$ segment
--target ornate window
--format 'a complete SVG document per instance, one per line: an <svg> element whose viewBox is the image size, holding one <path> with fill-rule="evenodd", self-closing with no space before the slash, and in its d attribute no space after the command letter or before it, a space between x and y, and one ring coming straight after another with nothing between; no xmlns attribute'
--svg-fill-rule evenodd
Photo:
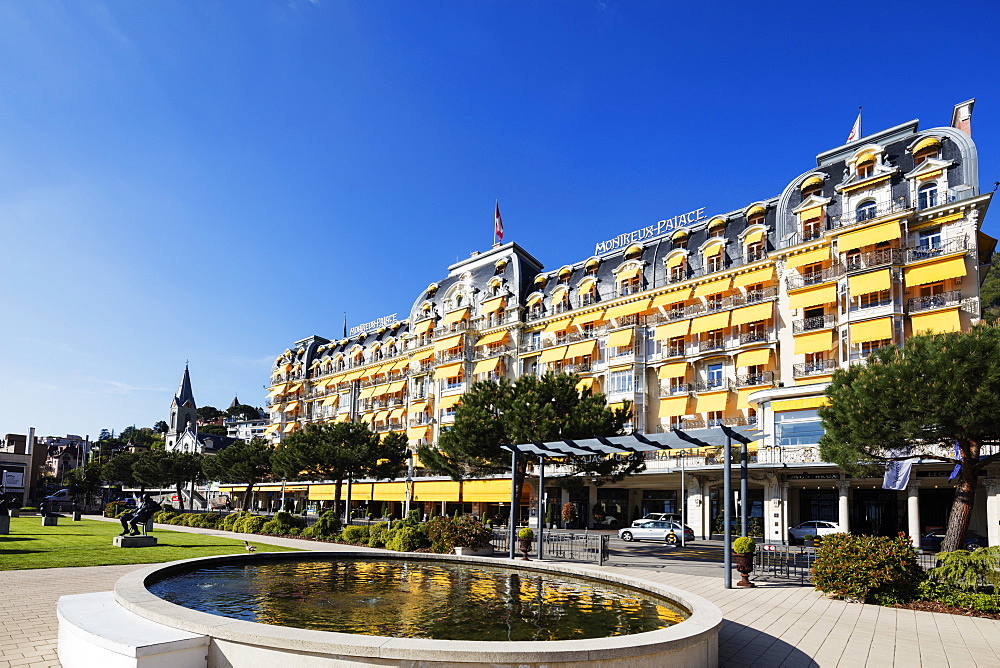
<svg viewBox="0 0 1000 668"><path fill-rule="evenodd" d="M875 218L877 214L877 206L873 199L860 203L856 210L856 218L857 222L861 222Z"/></svg>
<svg viewBox="0 0 1000 668"><path fill-rule="evenodd" d="M938 187L936 183L929 183L919 188L917 193L918 205L917 209L927 209L938 205Z"/></svg>

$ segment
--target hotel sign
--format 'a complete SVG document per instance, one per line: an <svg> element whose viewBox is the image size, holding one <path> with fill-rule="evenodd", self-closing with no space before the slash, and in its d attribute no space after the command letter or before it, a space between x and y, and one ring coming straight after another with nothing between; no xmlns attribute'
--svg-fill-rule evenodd
<svg viewBox="0 0 1000 668"><path fill-rule="evenodd" d="M354 336L358 334L364 333L399 322L396 313L353 327L349 331L350 335Z"/></svg>
<svg viewBox="0 0 1000 668"><path fill-rule="evenodd" d="M691 225L706 218L704 206L702 207L673 217L639 229L631 232L619 235L614 238L596 243L595 255L600 255L626 247L631 244L659 236L671 231Z"/></svg>

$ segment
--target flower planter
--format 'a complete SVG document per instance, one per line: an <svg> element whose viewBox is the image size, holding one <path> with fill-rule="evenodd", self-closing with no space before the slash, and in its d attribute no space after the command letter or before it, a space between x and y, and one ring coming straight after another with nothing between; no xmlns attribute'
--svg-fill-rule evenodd
<svg viewBox="0 0 1000 668"><path fill-rule="evenodd" d="M753 553L734 553L732 555L734 559L736 570L741 574L742 578L737 584L738 587L756 587L753 583L749 581L748 576L753 567Z"/></svg>
<svg viewBox="0 0 1000 668"><path fill-rule="evenodd" d="M519 551L522 555L522 560L530 560L528 554L531 548L532 539L518 539L518 543Z"/></svg>

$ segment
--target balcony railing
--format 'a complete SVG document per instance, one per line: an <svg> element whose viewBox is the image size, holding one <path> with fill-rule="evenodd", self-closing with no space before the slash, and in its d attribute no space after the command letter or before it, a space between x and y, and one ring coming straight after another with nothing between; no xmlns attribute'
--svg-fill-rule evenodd
<svg viewBox="0 0 1000 668"><path fill-rule="evenodd" d="M736 295L732 298L734 307L759 303L775 298L778 290L776 286L770 286L759 290L749 291L744 295Z"/></svg>
<svg viewBox="0 0 1000 668"><path fill-rule="evenodd" d="M823 375L831 373L834 369L838 368L838 362L833 359L827 359L806 363L793 364L793 377L802 377L814 375Z"/></svg>
<svg viewBox="0 0 1000 668"><path fill-rule="evenodd" d="M769 341L769 332L765 330L763 331L754 331L741 333L739 337L739 343L744 344Z"/></svg>
<svg viewBox="0 0 1000 668"><path fill-rule="evenodd" d="M836 323L837 318L836 314L825 314L825 315L793 321L793 333L800 333L815 330L825 329L833 327Z"/></svg>
<svg viewBox="0 0 1000 668"><path fill-rule="evenodd" d="M786 288L790 290L816 285L834 280L845 273L844 265L834 264L833 266L817 271L786 277Z"/></svg>
<svg viewBox="0 0 1000 668"><path fill-rule="evenodd" d="M851 272L870 269L878 266L903 264L904 256L904 249L894 248L885 249L850 255L846 256L845 267L847 272Z"/></svg>
<svg viewBox="0 0 1000 668"><path fill-rule="evenodd" d="M906 197L899 197L854 211L848 212L832 217L830 225L834 228L846 228L861 224L879 217L908 209Z"/></svg>
<svg viewBox="0 0 1000 668"><path fill-rule="evenodd" d="M850 308L851 312L861 311L869 309L889 306L895 303L891 297L887 297L883 299L868 300L863 302L859 301L855 302L852 301Z"/></svg>
<svg viewBox="0 0 1000 668"><path fill-rule="evenodd" d="M744 387L760 385L772 384L774 379L774 371L765 371L755 374L750 374L736 377L736 387Z"/></svg>
<svg viewBox="0 0 1000 668"><path fill-rule="evenodd" d="M950 254L962 252L969 250L969 246L966 235L963 235L942 243L922 247L908 248L906 251L906 262L909 263Z"/></svg>
<svg viewBox="0 0 1000 668"><path fill-rule="evenodd" d="M499 346L497 347L488 347L476 349L474 353L473 359L477 360L489 358L504 354L513 353L513 347L507 346Z"/></svg>
<svg viewBox="0 0 1000 668"><path fill-rule="evenodd" d="M436 353L435 358L437 364L441 364L456 360L464 360L465 356L464 351L459 350L459 352L444 351Z"/></svg>
<svg viewBox="0 0 1000 668"><path fill-rule="evenodd" d="M664 354L670 357L682 356L685 355L685 346L681 345L677 346L670 345L668 346L663 346L662 350Z"/></svg>
<svg viewBox="0 0 1000 668"><path fill-rule="evenodd" d="M743 258L745 264L747 264L765 259L766 259L768 255L766 251L762 250L751 252L746 253Z"/></svg>
<svg viewBox="0 0 1000 668"><path fill-rule="evenodd" d="M691 383L684 383L672 384L668 382L662 382L660 385L660 392L661 396L675 396L689 394L693 391L693 387Z"/></svg>
<svg viewBox="0 0 1000 668"><path fill-rule="evenodd" d="M593 362L586 361L573 364L567 364L561 367L561 371L567 373L590 373L593 369Z"/></svg>
<svg viewBox="0 0 1000 668"><path fill-rule="evenodd" d="M907 301L907 311L911 313L934 309L960 304L962 300L962 292L957 290L945 292L935 295L912 298Z"/></svg>
<svg viewBox="0 0 1000 668"><path fill-rule="evenodd" d="M724 390L729 390L733 388L733 381L728 378L723 378L721 379L714 379L702 381L698 381L695 385L695 392L708 392Z"/></svg>
<svg viewBox="0 0 1000 668"><path fill-rule="evenodd" d="M724 349L725 345L725 339L720 337L718 338L713 338L706 340L699 341L698 347L698 351L701 352Z"/></svg>

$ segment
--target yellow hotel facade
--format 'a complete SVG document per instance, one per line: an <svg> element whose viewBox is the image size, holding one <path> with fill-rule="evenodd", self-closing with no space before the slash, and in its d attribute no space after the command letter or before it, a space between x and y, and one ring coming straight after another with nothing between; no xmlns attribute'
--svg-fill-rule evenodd
<svg viewBox="0 0 1000 668"><path fill-rule="evenodd" d="M581 386L605 393L610 403L633 402L632 429L641 434L726 424L757 424L760 439L750 446L750 520L755 532L768 540L783 541L789 527L808 520L830 520L856 532L914 535L944 524L953 492L942 464L919 463L906 491L882 490L880 480L852 480L835 466L819 461L816 444L822 428L815 412L834 370L863 362L872 351L921 332L964 330L980 319L979 289L996 241L979 231L992 194L979 191L970 101L955 105L951 125L921 130L913 120L821 153L777 195L718 215L698 208L598 243L592 256L548 270L516 243L499 244L456 264L418 295L408 313L361 326L341 340L312 336L295 343L277 357L270 377L268 434L275 442L311 422L357 420L380 432L405 432L412 446L434 442L451 421L464 393L476 380L563 371L578 373ZM695 535L707 537L720 528L722 471L718 448L648 453L645 472L613 485L587 479L572 489L545 488L548 505L576 504L582 523L594 528L622 526L650 511L678 512L682 502ZM455 482L431 476L417 468L413 483L365 481L352 485L353 502L398 510L408 494L414 507L504 516L510 479ZM1000 469L985 477L972 527L1000 545ZM294 492L315 503L332 499L332 484L298 482ZM529 483L522 501L526 515L539 492Z"/></svg>

